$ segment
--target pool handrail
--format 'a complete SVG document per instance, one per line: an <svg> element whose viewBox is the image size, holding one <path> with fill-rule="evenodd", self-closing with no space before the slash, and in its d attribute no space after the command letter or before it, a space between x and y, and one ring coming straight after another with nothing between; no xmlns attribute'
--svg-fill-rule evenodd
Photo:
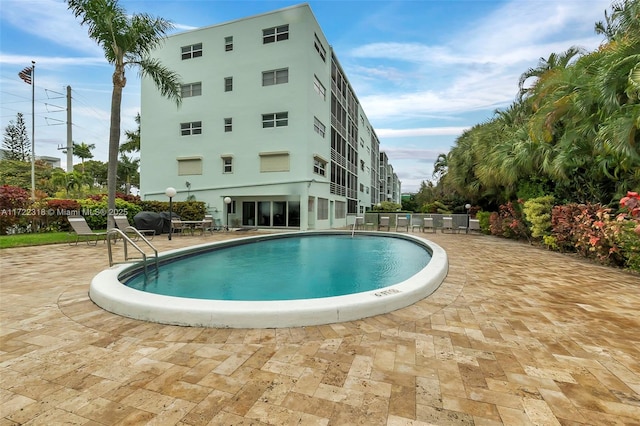
<svg viewBox="0 0 640 426"><path fill-rule="evenodd" d="M147 254L126 234L129 232L136 234L139 239L143 241L153 250L156 270L158 270L158 250L147 240L143 234L139 232L136 228L131 226L125 229L124 231L117 228L113 228L108 231L106 240L108 249L109 266L113 266L114 264L129 263L133 260L140 260L135 258L129 258L128 254L127 243L129 243L141 254L142 258L145 276L147 273ZM124 262L114 262L113 257L111 243L112 237L116 241L119 236L123 238L124 256Z"/></svg>

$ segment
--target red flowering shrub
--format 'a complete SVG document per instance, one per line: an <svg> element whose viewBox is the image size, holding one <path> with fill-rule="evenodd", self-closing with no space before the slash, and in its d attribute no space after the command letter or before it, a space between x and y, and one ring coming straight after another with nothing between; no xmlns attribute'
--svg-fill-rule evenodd
<svg viewBox="0 0 640 426"><path fill-rule="evenodd" d="M29 211L28 208L30 201L30 196L27 191L20 187L8 185L2 185L0 188L0 234L7 234L7 229L24 221L28 215Z"/></svg>
<svg viewBox="0 0 640 426"><path fill-rule="evenodd" d="M508 238L522 239L523 238L529 239L529 229L524 219L521 211L520 204L516 206L511 202L508 203L499 207L499 213L495 212L491 214L489 219L490 223L489 227L491 234ZM517 203L521 203L520 199Z"/></svg>

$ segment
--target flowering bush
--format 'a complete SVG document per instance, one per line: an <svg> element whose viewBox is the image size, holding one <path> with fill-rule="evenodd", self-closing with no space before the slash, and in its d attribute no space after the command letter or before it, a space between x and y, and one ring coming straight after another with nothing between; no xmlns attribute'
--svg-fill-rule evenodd
<svg viewBox="0 0 640 426"><path fill-rule="evenodd" d="M524 238L529 239L529 232L528 227L525 222L519 207L522 201L518 200L518 204L517 208L512 202L500 206L498 214L495 212L490 215L490 224L489 228L492 235L502 236L502 237L519 239Z"/></svg>
<svg viewBox="0 0 640 426"><path fill-rule="evenodd" d="M30 196L27 191L20 187L8 185L2 185L0 188L0 234L6 234L9 228L18 224L26 218L28 212L27 208L30 202Z"/></svg>

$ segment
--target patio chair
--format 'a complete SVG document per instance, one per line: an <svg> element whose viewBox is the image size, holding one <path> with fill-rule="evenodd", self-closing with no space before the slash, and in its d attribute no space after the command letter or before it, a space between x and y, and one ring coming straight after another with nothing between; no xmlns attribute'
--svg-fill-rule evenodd
<svg viewBox="0 0 640 426"><path fill-rule="evenodd" d="M213 234L214 227L213 223L214 223L213 217L210 215L205 215L203 220L201 224L196 224L193 229L196 230L200 231L200 235L204 235L205 232L210 232L208 233Z"/></svg>
<svg viewBox="0 0 640 426"><path fill-rule="evenodd" d="M191 232L192 233L193 229L185 225L181 220L177 219L173 219L171 220L172 234L178 234L183 235L187 232Z"/></svg>
<svg viewBox="0 0 640 426"><path fill-rule="evenodd" d="M390 229L390 219L388 216L384 216L379 218L378 230L379 230L384 227L386 227L388 232Z"/></svg>
<svg viewBox="0 0 640 426"><path fill-rule="evenodd" d="M94 232L88 225L84 217L80 216L69 216L68 220L72 228L73 232L76 236L75 242L70 241L69 244L72 245L77 245L79 240L84 236L88 245L97 245L98 240L102 238L105 242L107 233L105 232Z"/></svg>
<svg viewBox="0 0 640 426"><path fill-rule="evenodd" d="M409 218L407 216L403 216L397 215L396 218L396 222L395 231L397 232L399 227L400 228L405 228L408 233L409 229Z"/></svg>
<svg viewBox="0 0 640 426"><path fill-rule="evenodd" d="M436 228L434 227L434 223L433 218L429 217L425 218L423 218L423 223L422 232L426 232L428 230L432 230L430 231L434 233L436 232Z"/></svg>
<svg viewBox="0 0 640 426"><path fill-rule="evenodd" d="M133 240L137 240L138 236L136 233L130 230L136 230L147 238L152 240L155 235L155 230L146 230L138 229L131 225L128 221L127 216L121 215L119 216L114 216L113 218L117 228L119 229Z"/></svg>

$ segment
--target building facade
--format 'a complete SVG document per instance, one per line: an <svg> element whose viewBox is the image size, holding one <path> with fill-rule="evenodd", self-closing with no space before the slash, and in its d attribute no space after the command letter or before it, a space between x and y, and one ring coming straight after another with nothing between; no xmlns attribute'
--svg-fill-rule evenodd
<svg viewBox="0 0 640 426"><path fill-rule="evenodd" d="M189 194L206 203L213 216L234 227L284 227L300 229L324 229L346 226L348 213L362 213L382 200L379 191L379 141L336 57L307 3L268 13L173 35L153 55L182 78L182 103L179 107L161 96L153 83L147 79L142 80L140 196L144 199L166 200L165 189L171 186L178 191L174 201L184 201Z"/></svg>

